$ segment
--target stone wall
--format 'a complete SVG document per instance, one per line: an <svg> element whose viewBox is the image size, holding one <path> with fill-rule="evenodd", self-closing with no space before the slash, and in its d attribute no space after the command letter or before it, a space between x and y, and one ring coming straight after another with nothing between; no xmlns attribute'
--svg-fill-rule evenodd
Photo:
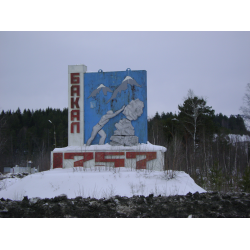
<svg viewBox="0 0 250 250"><path fill-rule="evenodd" d="M134 196L130 198L127 197L115 196L108 199L101 199L77 197L73 199L68 199L67 196L63 195L50 199L30 198L26 197L21 201L16 201L0 199L0 217L5 218L17 218L21 217L26 218L100 218L189 218L250 218L250 193L225 193L211 192L199 194L198 192L193 194L189 193L184 196L171 196L167 197L161 196L155 197L152 195L146 196Z"/></svg>

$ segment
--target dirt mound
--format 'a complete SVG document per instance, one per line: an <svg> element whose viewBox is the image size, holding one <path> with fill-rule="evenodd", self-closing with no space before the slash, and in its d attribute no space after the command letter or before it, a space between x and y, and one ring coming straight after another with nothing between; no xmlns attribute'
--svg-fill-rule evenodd
<svg viewBox="0 0 250 250"><path fill-rule="evenodd" d="M159 196L155 197L152 195L146 196L134 196L130 198L127 197L115 196L108 199L101 199L77 197L73 199L68 199L66 195L62 195L50 199L30 198L26 197L21 201L16 201L0 199L0 217L11 218L63 218L68 218L72 217L79 218L185 218L189 217L196 218L250 218L250 193L221 193L215 192L199 193L197 192L193 194L191 192L184 196L179 195L175 196Z"/></svg>

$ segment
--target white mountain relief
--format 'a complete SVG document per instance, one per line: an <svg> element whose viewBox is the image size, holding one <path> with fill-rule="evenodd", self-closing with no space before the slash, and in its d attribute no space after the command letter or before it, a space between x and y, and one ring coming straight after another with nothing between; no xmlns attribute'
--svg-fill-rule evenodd
<svg viewBox="0 0 250 250"><path fill-rule="evenodd" d="M102 90L104 95L106 96L107 94L107 92L111 92L111 93L113 92L110 88L105 86L106 85L100 84L97 89L96 89L93 91L92 92L88 98L93 97L94 97Z"/></svg>
<svg viewBox="0 0 250 250"><path fill-rule="evenodd" d="M127 90L128 86L129 83L131 86L135 86L134 85L138 87L140 87L142 86L138 84L134 79L129 76L128 75L116 89L113 93L111 97L106 103L110 102L111 100L116 98L117 94L122 92L123 91Z"/></svg>

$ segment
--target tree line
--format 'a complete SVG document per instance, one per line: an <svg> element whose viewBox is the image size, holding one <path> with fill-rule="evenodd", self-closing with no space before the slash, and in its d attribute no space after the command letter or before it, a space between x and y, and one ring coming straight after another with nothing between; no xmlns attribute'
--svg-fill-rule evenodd
<svg viewBox="0 0 250 250"><path fill-rule="evenodd" d="M183 104L178 106L179 114L167 113L162 113L161 115L157 112L155 116L148 121L148 136L151 143L167 147L167 151L165 155L165 166L166 170L173 170L184 171L190 175L195 181L199 185L207 190L213 190L228 191L232 190L236 191L245 190L250 192L250 181L248 177L250 177L249 167L249 142L242 139L242 135L250 135L249 131L246 128L243 117L239 114L228 117L220 113L215 115L215 111L207 105L205 100L194 95L193 91L190 90Z"/></svg>
<svg viewBox="0 0 250 250"><path fill-rule="evenodd" d="M14 112L8 111L6 112L2 111L0 115L0 140L3 144L0 144L0 172L3 172L4 167L12 167L16 165L22 166L26 166L27 161L31 160L34 166L39 167L39 171L49 170L50 166L50 153L55 147L66 147L68 143L67 135L68 133L68 109L62 109L64 110L48 108L45 110L30 111L25 109L22 113L19 108Z"/></svg>
<svg viewBox="0 0 250 250"><path fill-rule="evenodd" d="M243 119L241 115L232 115L229 117L220 113L215 115L215 111L207 105L206 101L202 97L198 97L194 95L193 91L189 90L188 95L182 105L178 106L178 115L171 112L159 114L158 111L153 118L148 119L148 139L150 143L167 147L167 151L165 154L165 170L173 170L184 171L190 175L196 182L199 185L206 189L213 190L229 190L242 188L243 183L248 173L249 157L249 147L248 142L241 141L241 135L250 135L246 127ZM49 108L45 110L30 111L29 109L21 112L19 108L14 112L8 111L6 112L2 111L0 115L0 172L3 172L4 167L12 167L16 165L25 166L30 159L35 167L39 166L39 171L49 170L50 166L50 153L55 147L66 147L68 143L68 108L62 110Z"/></svg>

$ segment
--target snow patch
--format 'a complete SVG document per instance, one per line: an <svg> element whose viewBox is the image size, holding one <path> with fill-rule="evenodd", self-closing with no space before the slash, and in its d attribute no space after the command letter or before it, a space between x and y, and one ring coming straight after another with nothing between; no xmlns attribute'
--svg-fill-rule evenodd
<svg viewBox="0 0 250 250"><path fill-rule="evenodd" d="M81 167L76 168L62 169L54 169L29 175L21 179L12 178L7 181L5 179L4 187L0 192L0 197L7 198L14 200L22 200L24 196L28 196L28 198L33 198L32 202L37 202L38 198L52 198L62 194L67 195L68 198L74 198L78 196L86 197L101 198L108 198L116 195L130 197L134 195L141 195L148 196L149 194L169 196L170 195L185 195L190 192L192 193L199 192L206 192L205 190L198 186L190 176L184 172L180 171L164 171L130 170L123 168L115 168L110 171L108 171L103 168L97 168L92 170Z"/></svg>
<svg viewBox="0 0 250 250"><path fill-rule="evenodd" d="M83 151L81 152L90 151L133 151L142 152L157 151L166 152L167 148L166 148L162 146L154 145L148 142L147 143L147 144L142 143L137 145L138 146L111 146L111 145L107 143L103 145L94 145L86 146L86 144L85 144L82 146L70 146L62 148L56 148L52 151L55 152L63 152L70 151L74 152L75 151Z"/></svg>
<svg viewBox="0 0 250 250"><path fill-rule="evenodd" d="M133 80L134 79L129 76L125 76L127 77L123 80L123 82L127 80L131 80L129 79Z"/></svg>

